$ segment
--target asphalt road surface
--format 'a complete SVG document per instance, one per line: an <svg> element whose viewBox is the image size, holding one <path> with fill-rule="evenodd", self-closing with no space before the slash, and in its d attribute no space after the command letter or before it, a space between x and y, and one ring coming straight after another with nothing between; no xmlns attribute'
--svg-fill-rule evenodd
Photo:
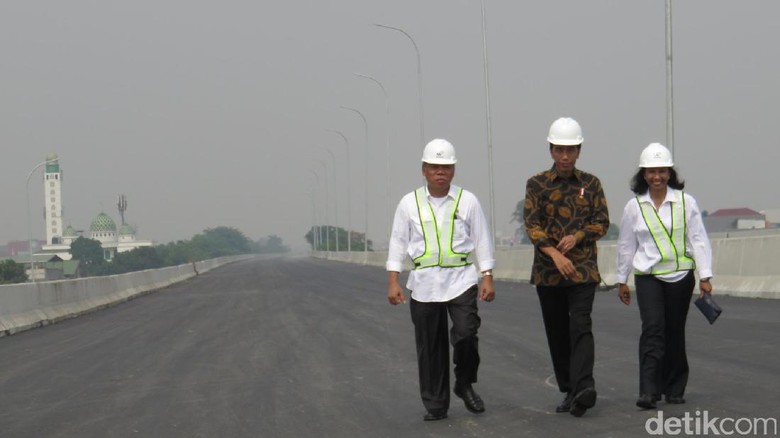
<svg viewBox="0 0 780 438"><path fill-rule="evenodd" d="M487 411L472 415L454 395L447 420L423 423L424 409L419 397L413 334L408 305L393 307L386 302L386 274L382 269L306 258L260 258L231 264L143 297L81 317L0 339L0 437L478 437L649 436L645 425L657 426L656 418L696 418L778 419L780 399L780 301L718 297L725 314L711 327L692 305L687 330L691 375L685 405L659 405L660 411L641 411L634 406L638 389L637 347L641 322L635 302L625 308L612 291L598 292L594 312L598 403L581 418L553 412L562 397L555 387L536 294L527 283L497 282L497 300L479 305L483 323L480 333L481 368L475 389L484 397ZM738 426L744 431L749 424L743 420Z"/></svg>

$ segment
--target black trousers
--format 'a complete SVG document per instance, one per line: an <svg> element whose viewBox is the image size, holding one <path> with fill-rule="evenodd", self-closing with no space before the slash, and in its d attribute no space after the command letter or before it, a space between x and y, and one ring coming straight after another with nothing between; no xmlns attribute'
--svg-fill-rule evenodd
<svg viewBox="0 0 780 438"><path fill-rule="evenodd" d="M642 331L639 344L640 394L655 395L659 400L662 394L669 396L683 396L687 384L689 372L685 343L685 329L688 311L695 283L694 272L690 271L684 278L674 283L664 282L651 275L635 275L636 294L642 322Z"/></svg>
<svg viewBox="0 0 780 438"><path fill-rule="evenodd" d="M477 372L480 361L478 350L478 338L477 333L482 321L478 315L477 300L478 287L475 285L459 296L447 302L420 302L412 299L410 303L411 317L414 325L418 364L420 390L423 403L428 411L448 410L450 400L449 363L449 342L453 347L453 359L457 384L470 384L477 381ZM452 321L452 327L448 336L448 314Z"/></svg>
<svg viewBox="0 0 780 438"><path fill-rule="evenodd" d="M569 286L537 286L546 333L556 379L561 392L575 394L586 388L595 386L593 375L595 348L592 326L591 314L595 295L596 283L589 283Z"/></svg>

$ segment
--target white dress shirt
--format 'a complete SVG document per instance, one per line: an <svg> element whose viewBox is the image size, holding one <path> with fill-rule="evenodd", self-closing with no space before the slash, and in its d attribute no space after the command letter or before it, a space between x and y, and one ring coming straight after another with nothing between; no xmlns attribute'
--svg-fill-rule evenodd
<svg viewBox="0 0 780 438"><path fill-rule="evenodd" d="M652 266L661 261L661 255L645 222L637 199L633 198L626 203L621 221L617 246L617 282L625 284L630 274L632 269L642 272L649 272ZM694 198L684 192L686 228L686 249L689 256L693 258L700 278L712 278L712 252L710 242L705 229L700 211ZM671 232L672 217L671 202L679 202L678 196L672 189L668 187L666 197L657 211L662 223L667 231ZM688 271L679 271L656 276L660 279L669 282L679 281L686 275ZM648 202L654 206L648 192L638 196L639 202Z"/></svg>
<svg viewBox="0 0 780 438"><path fill-rule="evenodd" d="M495 261L493 240L483 210L475 195L464 189L455 216L452 247L455 253L473 253L481 271L493 269ZM473 265L443 268L438 266L414 270L410 272L406 286L412 293L412 298L421 302L446 302L458 296L478 282L478 273ZM413 259L422 255L425 250L425 242L414 192L410 192L403 197L396 209L390 239L386 267L387 271L402 272L405 258ZM427 198L432 207L437 223L443 223L447 205L454 203L457 197L458 187L451 185L449 192L444 198L433 198L426 188Z"/></svg>

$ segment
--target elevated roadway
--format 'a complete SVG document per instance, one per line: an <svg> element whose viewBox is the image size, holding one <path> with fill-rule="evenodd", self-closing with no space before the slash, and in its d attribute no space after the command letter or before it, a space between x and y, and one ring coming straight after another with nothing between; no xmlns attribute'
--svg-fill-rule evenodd
<svg viewBox="0 0 780 438"><path fill-rule="evenodd" d="M555 388L536 295L528 284L497 282L497 300L481 305L480 347L482 363L476 388L485 400L487 411L481 415L470 414L454 396L448 420L423 423L424 410L419 398L413 335L408 306L391 307L385 300L386 274L381 268L306 258L254 259L233 263L122 304L48 326L0 338L0 438L25 437L543 437L574 436L645 437L647 419L704 415L734 418L779 418L777 403L780 398L779 301L722 296L719 301L725 313L713 327L692 306L687 331L691 376L684 406L659 404L661 411L639 411L634 405L638 393L637 348L641 320L635 303L625 308L611 292L598 292L594 310L598 404L582 418L552 412L561 396Z"/></svg>

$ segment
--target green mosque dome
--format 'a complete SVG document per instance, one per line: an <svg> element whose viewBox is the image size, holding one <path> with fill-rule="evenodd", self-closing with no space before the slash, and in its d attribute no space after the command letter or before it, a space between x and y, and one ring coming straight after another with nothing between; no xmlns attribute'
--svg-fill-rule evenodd
<svg viewBox="0 0 780 438"><path fill-rule="evenodd" d="M77 237L77 233L75 229L70 225L68 225L64 231L63 233L63 237Z"/></svg>
<svg viewBox="0 0 780 438"><path fill-rule="evenodd" d="M120 227L118 235L122 236L129 235L133 235L135 234L135 230L132 226L128 224L125 224Z"/></svg>
<svg viewBox="0 0 780 438"><path fill-rule="evenodd" d="M92 222L89 228L89 232L116 232L117 228L116 224L113 219L106 214L101 212Z"/></svg>

